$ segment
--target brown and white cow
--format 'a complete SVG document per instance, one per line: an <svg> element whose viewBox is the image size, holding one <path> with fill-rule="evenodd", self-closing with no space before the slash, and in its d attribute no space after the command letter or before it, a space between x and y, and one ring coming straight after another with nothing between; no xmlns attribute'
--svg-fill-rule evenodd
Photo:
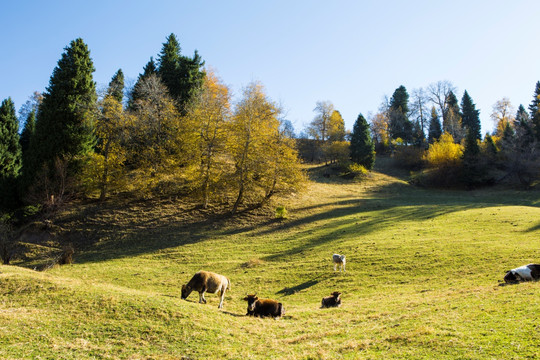
<svg viewBox="0 0 540 360"><path fill-rule="evenodd" d="M341 305L341 293L336 291L331 294L331 296L325 297L322 300L321 304L321 308L338 307Z"/></svg>
<svg viewBox="0 0 540 360"><path fill-rule="evenodd" d="M223 306L223 302L226 290L231 288L230 282L227 277L212 272L204 271L198 271L187 284L182 286L181 295L181 299L186 299L193 290L199 292L199 303L206 303L206 300L204 296L205 292L214 293L214 294L220 291L220 301L218 307L220 310Z"/></svg>
<svg viewBox="0 0 540 360"><path fill-rule="evenodd" d="M247 315L264 318L262 317L270 316L274 318L278 318L284 315L285 311L282 304L274 300L268 299L260 299L255 295L248 295L243 299L248 302Z"/></svg>
<svg viewBox="0 0 540 360"><path fill-rule="evenodd" d="M540 279L540 264L529 264L507 271L504 277L504 281L507 283L518 283L524 281L536 281Z"/></svg>
<svg viewBox="0 0 540 360"><path fill-rule="evenodd" d="M345 255L335 254L334 253L332 258L334 266L334 271L336 271L336 268L339 264L340 268L340 271L345 271L346 259Z"/></svg>

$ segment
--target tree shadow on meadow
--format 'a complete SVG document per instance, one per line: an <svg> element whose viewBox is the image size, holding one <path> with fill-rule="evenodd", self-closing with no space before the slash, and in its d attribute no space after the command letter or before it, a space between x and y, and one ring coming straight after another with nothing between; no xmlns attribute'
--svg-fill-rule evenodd
<svg viewBox="0 0 540 360"><path fill-rule="evenodd" d="M361 237L388 227L399 228L400 223L415 220L421 221L457 211L495 206L517 205L538 206L539 202L534 200L538 193L526 193L519 195L502 191L483 191L477 192L421 189L396 180L374 186L357 199L349 195L338 196L329 201L290 210L293 219L281 221L264 216L257 217L245 211L232 218L224 211L213 213L212 209L204 211L194 205L179 206L178 202L162 200L94 203L81 208L80 212L64 215L57 224L70 230L63 235L62 241L73 244L77 252L75 259L77 263L99 262L119 258L130 257L200 242L209 239L237 234L245 234L250 237L279 235L279 242L300 241L301 245L289 247L285 250L266 256L263 260L280 261L336 240L344 235ZM296 291L315 285L317 280L311 280L283 292ZM314 224L330 221L332 230L322 232ZM539 224L529 230L534 231L540 229Z"/></svg>

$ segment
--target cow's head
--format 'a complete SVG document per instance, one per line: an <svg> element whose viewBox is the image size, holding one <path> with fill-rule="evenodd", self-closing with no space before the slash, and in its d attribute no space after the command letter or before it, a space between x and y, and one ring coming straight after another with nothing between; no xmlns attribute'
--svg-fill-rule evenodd
<svg viewBox="0 0 540 360"><path fill-rule="evenodd" d="M255 293L254 295L245 295L247 296L243 299L248 302L248 311L254 311L255 307L255 304L258 299L258 298Z"/></svg>
<svg viewBox="0 0 540 360"><path fill-rule="evenodd" d="M341 294L341 292L338 292L336 291L331 294L336 300L339 299L339 298Z"/></svg>
<svg viewBox="0 0 540 360"><path fill-rule="evenodd" d="M509 283L514 284L519 282L521 278L517 273L511 270L509 270L504 277L504 281L507 283Z"/></svg>
<svg viewBox="0 0 540 360"><path fill-rule="evenodd" d="M182 285L181 294L181 299L185 299L189 296L192 291L191 287L187 285Z"/></svg>

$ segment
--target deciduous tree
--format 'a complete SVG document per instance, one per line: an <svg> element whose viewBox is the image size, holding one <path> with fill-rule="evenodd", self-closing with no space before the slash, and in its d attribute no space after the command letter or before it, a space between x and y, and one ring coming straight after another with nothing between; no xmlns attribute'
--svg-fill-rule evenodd
<svg viewBox="0 0 540 360"><path fill-rule="evenodd" d="M495 135L501 137L502 137L507 125L514 127L515 116L514 115L515 109L512 105L509 99L505 97L494 104L492 110L491 118L494 122L495 128Z"/></svg>
<svg viewBox="0 0 540 360"><path fill-rule="evenodd" d="M205 80L200 91L195 97L188 111L188 117L197 134L196 139L196 146L198 150L197 158L198 156L199 169L195 182L201 193L203 207L207 209L212 193L215 192L219 184L227 174L226 144L227 142L227 126L231 116L230 97L230 91L212 71L207 71Z"/></svg>

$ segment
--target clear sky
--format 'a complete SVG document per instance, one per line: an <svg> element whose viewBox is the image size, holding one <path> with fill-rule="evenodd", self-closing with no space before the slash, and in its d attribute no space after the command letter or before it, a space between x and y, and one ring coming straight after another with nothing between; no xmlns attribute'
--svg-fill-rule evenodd
<svg viewBox="0 0 540 360"><path fill-rule="evenodd" d="M390 96L398 86L404 85L410 94L414 88L423 87L440 80L450 80L458 89L458 100L466 89L481 112L482 133L494 130L490 119L493 103L507 96L514 106L530 104L536 83L540 78L540 0L424 0L397 1L283 0L264 1L246 0L185 1L181 0L129 1L100 0L86 1L3 0L0 9L0 100L11 96L18 110L34 91L43 92L64 49L74 38L81 37L88 44L95 67L94 79L100 88L106 86L115 72L121 67L128 80L134 81L151 56L156 57L169 33L176 33L184 54L191 56L196 48L202 57L238 95L243 87L255 79L265 85L269 97L283 106L298 133L313 119L316 100L330 100L345 119L346 127L350 130L359 113L376 112L384 95Z"/></svg>

